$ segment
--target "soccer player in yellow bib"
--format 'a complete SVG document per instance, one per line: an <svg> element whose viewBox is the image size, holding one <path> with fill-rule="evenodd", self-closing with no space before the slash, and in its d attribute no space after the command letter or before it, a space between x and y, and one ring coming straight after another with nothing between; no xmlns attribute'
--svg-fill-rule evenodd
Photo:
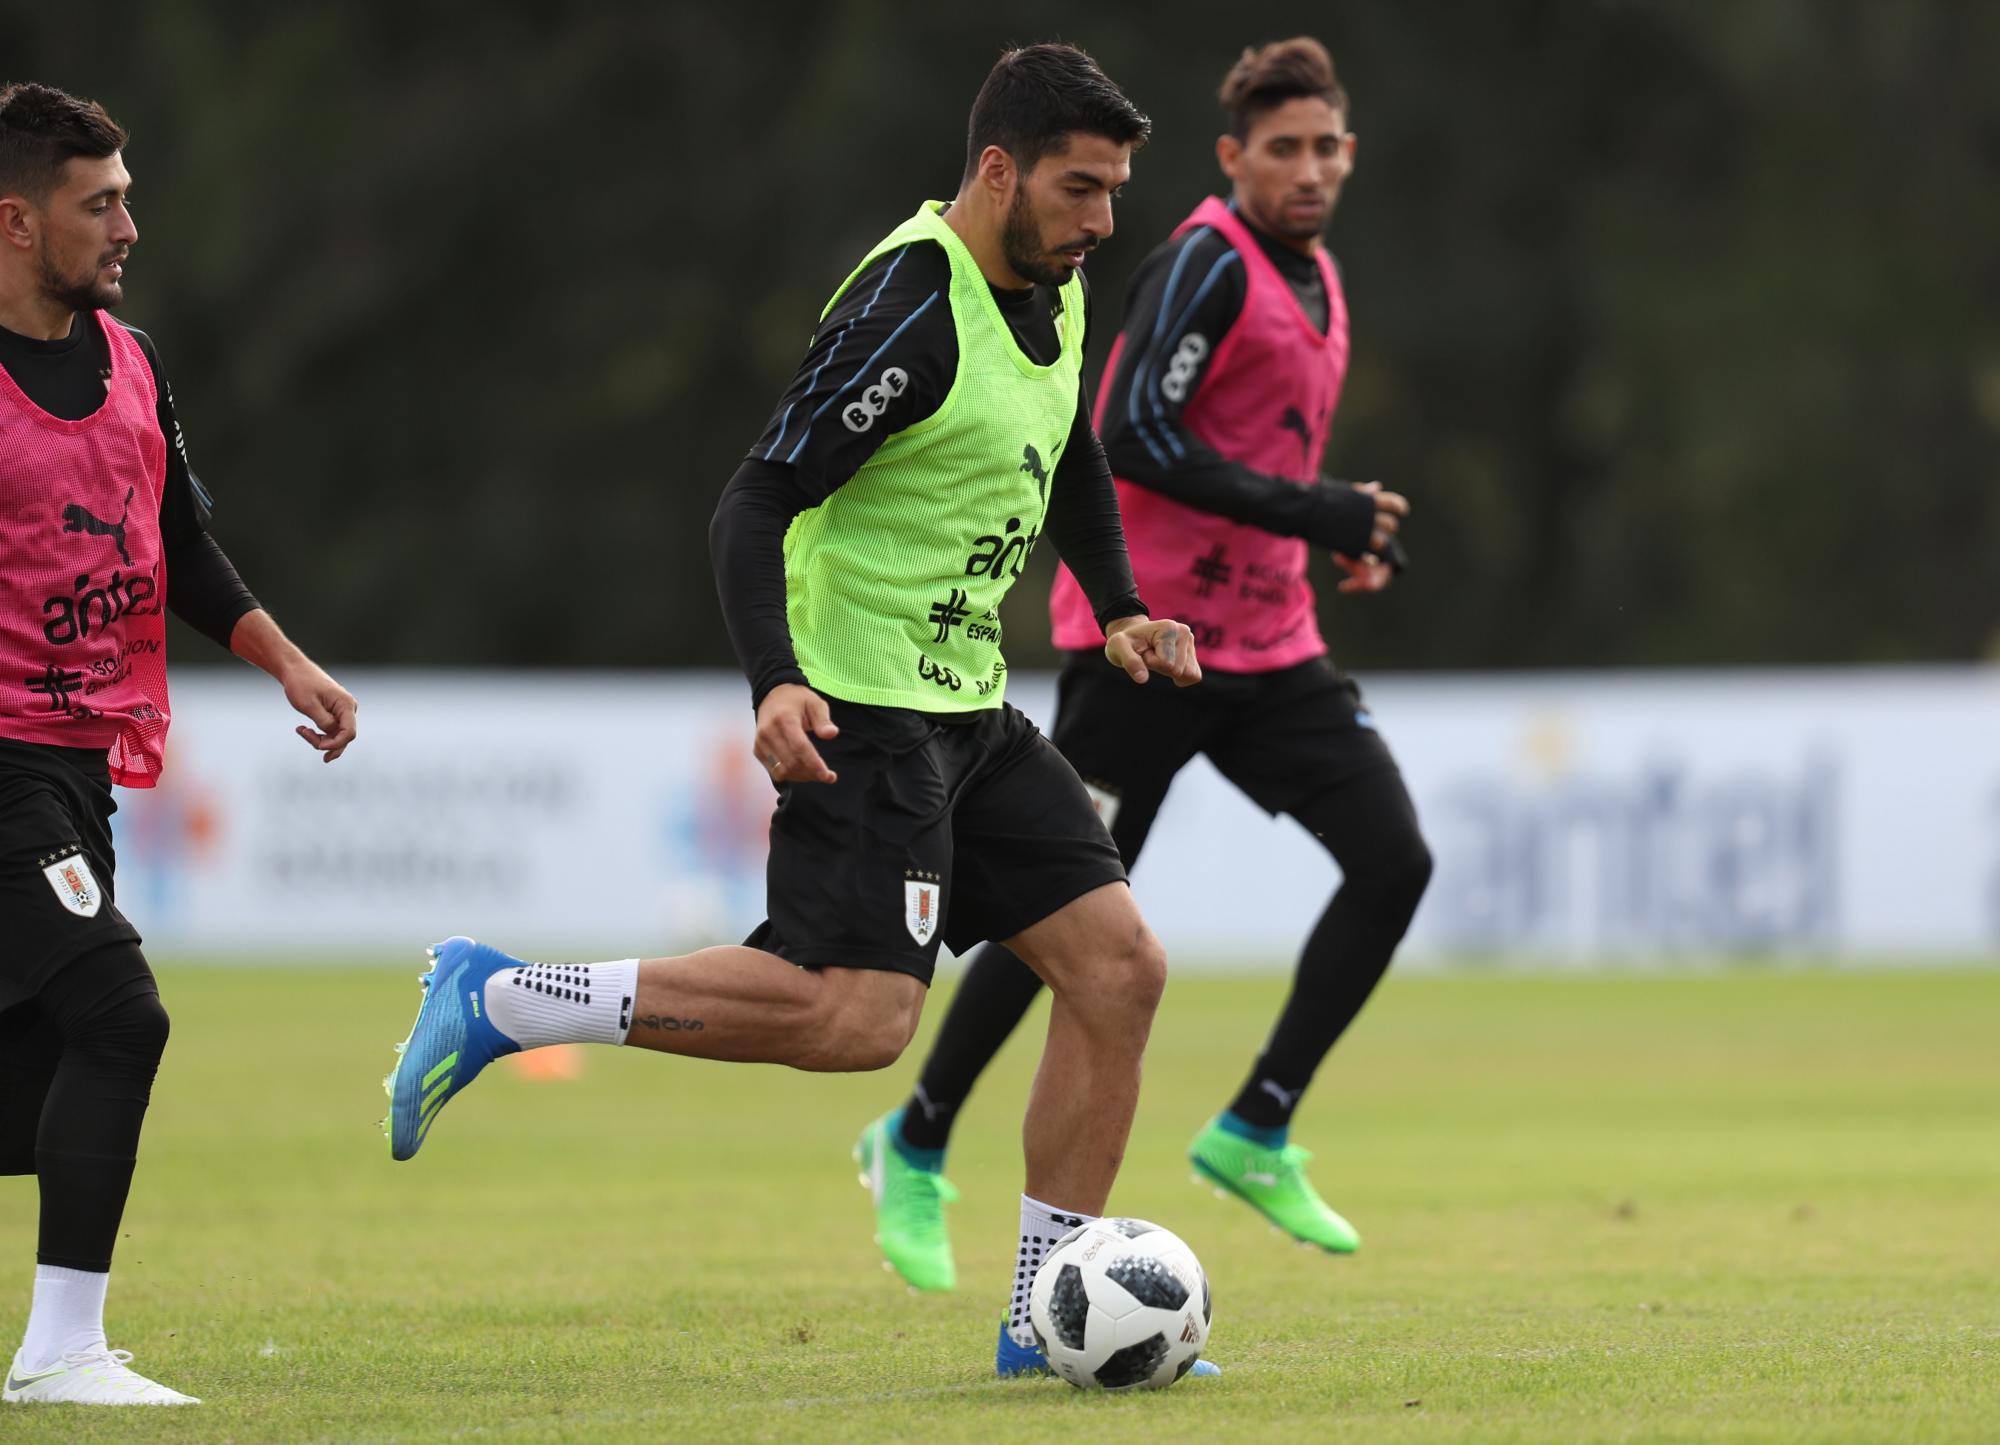
<svg viewBox="0 0 2000 1445"><path fill-rule="evenodd" d="M1043 1254L1065 1231L1102 1212L1125 1148L1166 959L1135 907L1119 856L1074 770L1022 714L1007 704L998 607L1042 535L1049 536L1080 583L1106 636L1105 660L1140 684L1156 673L1188 685L1201 678L1189 629L1148 616L1131 577L1111 474L1092 429L1083 369L1086 255L1113 232L1112 206L1150 123L1087 55L1068 45L1036 45L1003 54L974 101L962 184L952 202L927 202L866 255L832 298L793 383L720 501L710 537L724 614L753 691L756 754L776 787L767 919L746 941L677 958L534 965L461 937L437 947L423 1007L390 1085L392 1153L412 1157L443 1107L494 1056L560 1042L631 1043L678 1054L827 1071L880 1069L898 1058L914 1033L939 948L1002 938L1052 989L1051 1030L1025 1121L1026 1174L1012 1303L996 1359L1003 1375L1047 1369L1026 1322L1025 1292Z"/></svg>

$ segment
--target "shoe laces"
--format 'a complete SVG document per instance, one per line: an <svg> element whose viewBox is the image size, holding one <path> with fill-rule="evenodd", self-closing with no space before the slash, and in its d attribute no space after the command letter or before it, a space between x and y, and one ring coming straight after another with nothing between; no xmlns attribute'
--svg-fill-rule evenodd
<svg viewBox="0 0 2000 1445"><path fill-rule="evenodd" d="M128 1367L134 1356L130 1350L112 1349L107 1346L95 1346L65 1352L60 1359L61 1364L73 1369L94 1365L102 1368L105 1375L112 1379L145 1381L142 1377Z"/></svg>

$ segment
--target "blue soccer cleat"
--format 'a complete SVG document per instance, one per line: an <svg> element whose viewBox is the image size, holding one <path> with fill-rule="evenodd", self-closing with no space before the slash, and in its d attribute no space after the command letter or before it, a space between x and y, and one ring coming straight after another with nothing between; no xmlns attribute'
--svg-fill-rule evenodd
<svg viewBox="0 0 2000 1445"><path fill-rule="evenodd" d="M996 1375L1001 1378L1012 1378L1024 1375L1049 1375L1053 1372L1044 1353L1038 1348L1017 1344L1009 1334L1007 1320L1003 1317L1000 1325L995 1364ZM1206 1359L1197 1359L1188 1373L1194 1377L1220 1376L1220 1368Z"/></svg>
<svg viewBox="0 0 2000 1445"><path fill-rule="evenodd" d="M1003 1317L1000 1324L995 1365L996 1375L1002 1379L1032 1374L1047 1375L1053 1373L1045 1355L1039 1348L1017 1344L1009 1333L1007 1318Z"/></svg>
<svg viewBox="0 0 2000 1445"><path fill-rule="evenodd" d="M393 1159L400 1161L414 1157L443 1106L496 1058L519 1051L519 1045L496 1029L484 1016L483 1000L486 981L498 969L523 966L522 961L465 937L453 937L429 949L431 971L419 977L426 993L409 1038L397 1047L400 1058L383 1084L392 1101L387 1126Z"/></svg>

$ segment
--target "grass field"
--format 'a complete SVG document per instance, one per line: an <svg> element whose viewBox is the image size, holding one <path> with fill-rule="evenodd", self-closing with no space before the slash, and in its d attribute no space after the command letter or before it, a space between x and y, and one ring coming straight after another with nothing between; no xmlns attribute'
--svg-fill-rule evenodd
<svg viewBox="0 0 2000 1445"><path fill-rule="evenodd" d="M1017 1121L1039 1034L1019 1036L966 1112L949 1171L965 1194L951 1215L965 1284L954 1297L914 1297L880 1268L847 1151L860 1125L899 1097L913 1070L831 1079L593 1049L579 1081L531 1083L497 1070L449 1108L418 1161L392 1166L379 1132L380 1078L419 998L412 972L168 968L161 971L175 1026L110 1296L112 1338L150 1372L211 1402L197 1410L81 1413L72 1406L0 1412L0 1440L335 1441L969 1440L1776 1441L2000 1439L2000 972L1398 979L1388 985L1324 1072L1299 1124L1324 1192L1364 1230L1363 1254L1341 1261L1287 1246L1242 1208L1189 1183L1180 1149L1233 1088L1281 999L1285 980L1182 975L1170 987L1150 1056L1147 1089L1114 1208L1166 1222L1194 1245L1214 1281L1216 1379L1142 1397L1086 1396L1054 1381L997 1382L989 1374L1019 1192ZM32 1180L0 1179L0 1256L10 1259L0 1333L19 1335L34 1243Z"/></svg>

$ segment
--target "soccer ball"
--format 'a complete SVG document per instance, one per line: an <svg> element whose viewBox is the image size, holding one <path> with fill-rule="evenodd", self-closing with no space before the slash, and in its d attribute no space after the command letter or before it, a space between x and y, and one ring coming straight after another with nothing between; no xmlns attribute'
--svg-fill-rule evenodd
<svg viewBox="0 0 2000 1445"><path fill-rule="evenodd" d="M1054 1371L1075 1387L1086 1389L1165 1388L1190 1370L1206 1345L1212 1312L1208 1279L1191 1249L1177 1235L1146 1221L1115 1217L1099 1219L1070 1231L1049 1252L1030 1287L1029 1316L1036 1339Z"/></svg>

